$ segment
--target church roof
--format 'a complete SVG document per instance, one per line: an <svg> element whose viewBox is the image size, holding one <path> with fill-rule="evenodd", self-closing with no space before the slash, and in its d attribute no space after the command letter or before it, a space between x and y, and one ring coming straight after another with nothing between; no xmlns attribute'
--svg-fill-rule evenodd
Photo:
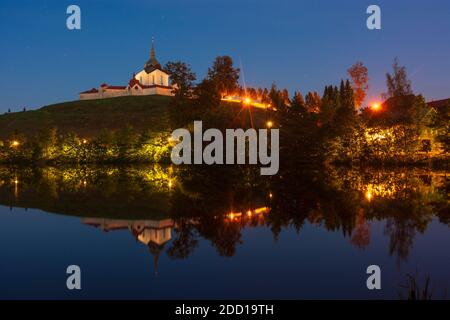
<svg viewBox="0 0 450 320"><path fill-rule="evenodd" d="M149 60L145 63L144 67L144 71L145 69L146 73L150 73L155 70L157 69L162 70L161 64L159 62L156 57L154 47L154 45L152 41L151 53L150 51L150 56Z"/></svg>
<svg viewBox="0 0 450 320"><path fill-rule="evenodd" d="M107 86L106 89L117 90L121 90L126 89L126 86Z"/></svg>
<svg viewBox="0 0 450 320"><path fill-rule="evenodd" d="M98 93L98 90L96 88L92 88L92 89L85 91L81 92L81 94L97 93Z"/></svg>
<svg viewBox="0 0 450 320"><path fill-rule="evenodd" d="M440 108L444 108L445 106L450 105L450 98L448 99L439 100L435 101L431 101L427 103L429 107L436 109L436 110Z"/></svg>

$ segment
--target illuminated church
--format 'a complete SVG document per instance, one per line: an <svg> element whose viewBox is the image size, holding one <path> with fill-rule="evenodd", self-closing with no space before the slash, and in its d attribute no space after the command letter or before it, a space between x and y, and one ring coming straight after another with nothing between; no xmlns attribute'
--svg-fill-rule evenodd
<svg viewBox="0 0 450 320"><path fill-rule="evenodd" d="M80 100L99 99L125 96L148 95L159 95L172 96L172 87L169 82L169 74L164 71L156 57L153 41L152 44L149 60L145 64L143 70L133 75L126 86L109 85L104 83L97 88L93 88L89 90L80 93Z"/></svg>

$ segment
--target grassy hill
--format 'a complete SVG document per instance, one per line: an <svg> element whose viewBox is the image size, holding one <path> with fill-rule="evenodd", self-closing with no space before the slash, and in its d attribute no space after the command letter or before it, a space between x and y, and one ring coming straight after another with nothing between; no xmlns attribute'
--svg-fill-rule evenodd
<svg viewBox="0 0 450 320"><path fill-rule="evenodd" d="M44 127L57 127L59 132L65 133L72 132L83 137L89 137L97 135L101 129L111 129L115 130L123 128L128 124L132 125L135 129L140 130L147 128L157 131L169 128L167 106L170 101L171 97L163 96L130 96L107 99L93 100L84 100L60 103L43 107L37 110L5 114L0 116L0 139L4 139L10 137L16 130L20 133L29 136L33 135Z"/></svg>
<svg viewBox="0 0 450 320"><path fill-rule="evenodd" d="M11 113L0 115L0 140L9 138L16 132L29 137L35 135L41 128L56 127L61 134L72 132L79 136L88 138L97 136L102 129L119 130L130 125L139 132L146 128L155 132L166 131L170 128L169 121L168 105L172 98L167 96L151 95L153 96L132 96L93 100L82 100L67 102L45 106L39 109L30 111ZM223 102L223 107L232 107L235 117L249 120L247 112L241 112L240 104L232 102ZM253 110L254 126L264 127L267 116L265 112L259 109Z"/></svg>

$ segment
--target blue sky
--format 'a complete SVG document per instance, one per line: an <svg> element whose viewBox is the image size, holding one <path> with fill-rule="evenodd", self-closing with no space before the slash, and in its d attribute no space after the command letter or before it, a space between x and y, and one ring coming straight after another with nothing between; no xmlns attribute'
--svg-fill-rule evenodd
<svg viewBox="0 0 450 320"><path fill-rule="evenodd" d="M148 58L152 35L154 36L157 56L162 63L172 60L182 60L190 64L199 77L203 77L214 58L219 55L230 55L238 67L243 67L246 84L250 86L270 86L273 81L280 87L287 87L291 93L295 90L306 92L313 89L322 92L324 85L337 83L346 76L347 68L359 59L369 68L370 83L369 100L377 99L385 89L385 73L390 70L394 57L398 56L402 65L406 65L415 92L424 94L428 100L450 97L450 0L419 1L415 0L379 1L350 0L334 1L325 0L303 1L233 1L196 1L109 0L105 1L44 1L34 0L20 1L0 0L0 36L2 44L0 52L0 113L10 108L14 111L20 110L25 106L30 109L53 103L77 99L79 92L103 83L125 85L133 73L139 71ZM366 8L371 4L378 4L382 10L382 30L371 31L366 28ZM82 30L71 31L66 28L66 7L71 4L80 5L82 14Z"/></svg>

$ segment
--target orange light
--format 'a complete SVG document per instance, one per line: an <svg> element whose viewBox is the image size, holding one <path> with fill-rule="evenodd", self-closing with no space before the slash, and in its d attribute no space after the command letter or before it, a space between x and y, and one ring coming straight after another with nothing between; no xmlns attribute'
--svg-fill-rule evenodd
<svg viewBox="0 0 450 320"><path fill-rule="evenodd" d="M87 144L88 141L85 139L82 140L83 144Z"/></svg>
<svg viewBox="0 0 450 320"><path fill-rule="evenodd" d="M169 188L172 188L173 184L171 180L169 180L168 185Z"/></svg>
<svg viewBox="0 0 450 320"><path fill-rule="evenodd" d="M268 121L266 124L267 127L270 128L273 126L273 122L272 121Z"/></svg>
<svg viewBox="0 0 450 320"><path fill-rule="evenodd" d="M16 147L20 145L20 142L16 140L12 141L11 145L14 147Z"/></svg>
<svg viewBox="0 0 450 320"><path fill-rule="evenodd" d="M371 105L372 109L372 110L377 111L379 111L381 109L381 105L379 103L375 103Z"/></svg>
<svg viewBox="0 0 450 320"><path fill-rule="evenodd" d="M246 104L250 104L251 102L250 98L245 98L244 103Z"/></svg>
<svg viewBox="0 0 450 320"><path fill-rule="evenodd" d="M247 210L247 214L250 218L252 214L252 212L250 209L248 212Z"/></svg>

